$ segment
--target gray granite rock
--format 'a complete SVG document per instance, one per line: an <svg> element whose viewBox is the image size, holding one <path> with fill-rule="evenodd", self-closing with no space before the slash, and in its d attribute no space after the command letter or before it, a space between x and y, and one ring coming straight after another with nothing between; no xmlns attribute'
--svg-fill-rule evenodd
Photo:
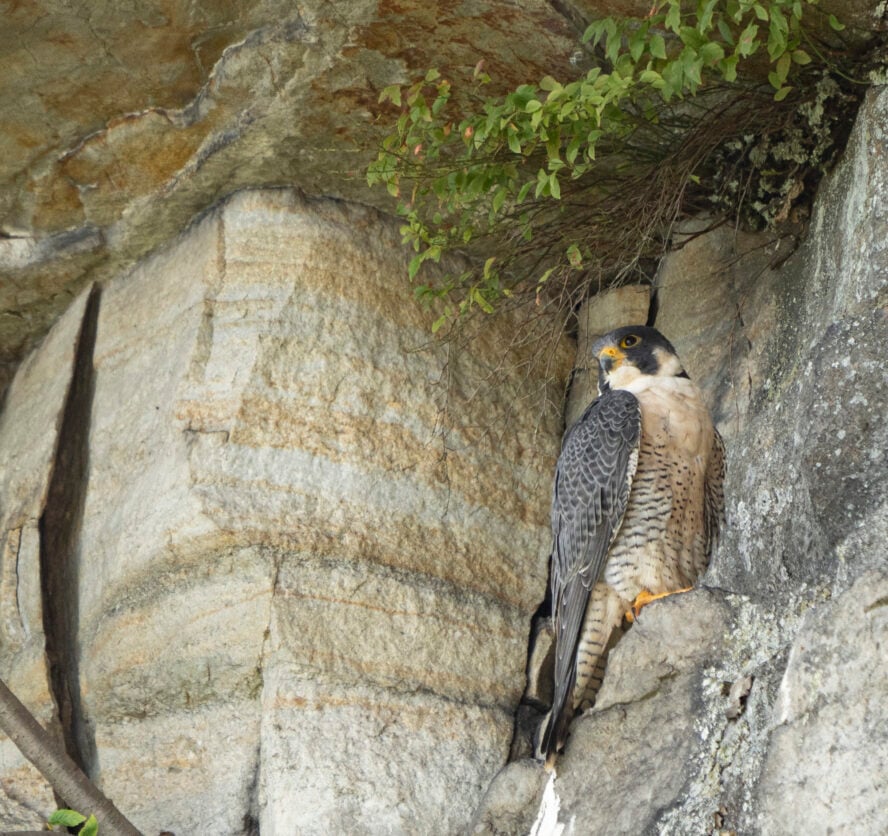
<svg viewBox="0 0 888 836"><path fill-rule="evenodd" d="M888 772L888 747L884 744L888 722L888 668L885 650L888 644L888 566L879 571L865 573L845 594L808 612L793 643L773 711L772 721L774 728L758 791L760 806L758 820L762 833L827 832L883 833L888 831L888 809L884 777Z"/></svg>
<svg viewBox="0 0 888 836"><path fill-rule="evenodd" d="M720 651L727 626L727 609L716 597L700 591L650 605L610 654L606 676L594 708L575 721L563 756L557 761L555 788L561 803L560 820L568 824L565 834L641 833L652 827L667 809L676 803L694 774L695 756L705 743L698 725L703 689L703 670Z"/></svg>

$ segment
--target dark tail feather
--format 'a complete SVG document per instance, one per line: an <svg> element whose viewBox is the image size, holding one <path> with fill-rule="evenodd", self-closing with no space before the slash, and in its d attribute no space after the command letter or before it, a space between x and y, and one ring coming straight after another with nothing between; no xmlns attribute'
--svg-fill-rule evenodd
<svg viewBox="0 0 888 836"><path fill-rule="evenodd" d="M563 746L566 739L568 727L576 713L573 694L576 684L576 671L574 671L565 690L556 688L552 708L542 725L538 740L537 758L545 761L547 766L551 766L557 753ZM609 645L598 657L594 669L584 690L584 695L590 702L584 706L592 705L601 686L608 656ZM621 635L621 631L615 630L614 634Z"/></svg>
<svg viewBox="0 0 888 836"><path fill-rule="evenodd" d="M544 760L547 766L551 766L555 757L565 741L567 730L574 714L572 695L573 691L573 676L571 676L568 688L561 689L557 688L551 709L541 729L537 755L540 760Z"/></svg>

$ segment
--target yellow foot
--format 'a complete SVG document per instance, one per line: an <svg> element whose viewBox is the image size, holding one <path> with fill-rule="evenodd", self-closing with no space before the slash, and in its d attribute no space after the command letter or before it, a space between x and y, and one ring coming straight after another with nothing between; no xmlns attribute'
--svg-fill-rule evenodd
<svg viewBox="0 0 888 836"><path fill-rule="evenodd" d="M692 587L685 588L654 594L646 590L640 592L631 606L630 610L626 612L625 617L630 623L635 621L638 617L642 608L653 601L667 597L671 595L690 591Z"/></svg>

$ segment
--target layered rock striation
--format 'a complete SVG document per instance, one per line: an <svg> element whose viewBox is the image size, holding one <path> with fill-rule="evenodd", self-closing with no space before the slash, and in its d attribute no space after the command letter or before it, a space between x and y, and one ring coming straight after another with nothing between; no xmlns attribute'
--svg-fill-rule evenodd
<svg viewBox="0 0 888 836"><path fill-rule="evenodd" d="M567 352L556 345L554 375L527 372L527 357L505 321L459 349L430 339L431 316L404 299L398 280L406 266L396 229L377 212L284 191L242 193L189 229L176 244L91 296L96 333L77 410L64 410L85 297L56 327L13 384L1 427L9 497L24 497L3 529L3 624L20 636L17 654L4 653L4 677L43 719L61 714L70 744L89 773L143 832L201 833L208 825L224 833L338 832L347 821L354 832L455 832L465 825L489 781L506 758L523 681L529 619L545 588L548 529L546 498L559 437ZM67 471L77 512L61 552L39 548L48 473L76 447L81 462ZM50 605L64 614L57 665L69 696L47 684L39 597L40 573L60 573ZM47 812L44 793L26 803L21 790L1 826L35 824L31 811ZM4 789L25 768L7 748L2 750ZM83 423L80 434L54 436L62 412Z"/></svg>
<svg viewBox="0 0 888 836"><path fill-rule="evenodd" d="M17 5L0 37L7 58L0 225L0 389L23 351L56 322L8 385L0 415L0 674L144 833L535 833L887 832L884 646L886 639L888 242L888 92L869 91L841 165L822 184L805 242L796 250L775 236L693 225L681 230L654 284L597 298L582 312L568 423L595 389L584 352L592 336L629 321L655 319L706 392L729 448L728 525L702 590L652 605L615 648L596 709L578 719L554 780L528 758L507 764L524 680L531 619L545 592L549 496L567 374L565 340L548 346L549 365L533 365L534 344L505 317L458 344L431 338L431 317L404 297L405 260L396 223L354 201L305 198L305 191L368 201L359 173L379 139L378 90L436 64L445 72L469 69L487 55L502 85L577 72L586 58L575 50L586 4L438 4L437 13L389 4L299 5L256 2L235 14L198 7L134 12L139 39L117 9L59 18ZM56 802L48 786L6 740L0 740L0 829L39 827ZM128 83L148 54L155 63L138 88ZM305 188L237 191L295 181Z"/></svg>

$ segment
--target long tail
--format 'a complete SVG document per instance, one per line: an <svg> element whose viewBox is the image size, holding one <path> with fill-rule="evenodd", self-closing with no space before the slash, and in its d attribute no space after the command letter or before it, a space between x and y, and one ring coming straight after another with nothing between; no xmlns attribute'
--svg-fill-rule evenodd
<svg viewBox="0 0 888 836"><path fill-rule="evenodd" d="M557 688L553 705L544 722L540 735L537 755L539 759L545 761L547 768L551 767L558 752L563 745L568 727L574 715L573 699L567 699L567 695L572 695L573 687L566 689Z"/></svg>
<svg viewBox="0 0 888 836"><path fill-rule="evenodd" d="M563 747L569 726L577 710L585 702L594 700L602 682L607 655L607 649L612 632L621 617L618 599L600 584L591 597L570 665L560 677L556 671L553 705L543 724L539 740L538 757L546 762L547 767L551 766L558 751Z"/></svg>

